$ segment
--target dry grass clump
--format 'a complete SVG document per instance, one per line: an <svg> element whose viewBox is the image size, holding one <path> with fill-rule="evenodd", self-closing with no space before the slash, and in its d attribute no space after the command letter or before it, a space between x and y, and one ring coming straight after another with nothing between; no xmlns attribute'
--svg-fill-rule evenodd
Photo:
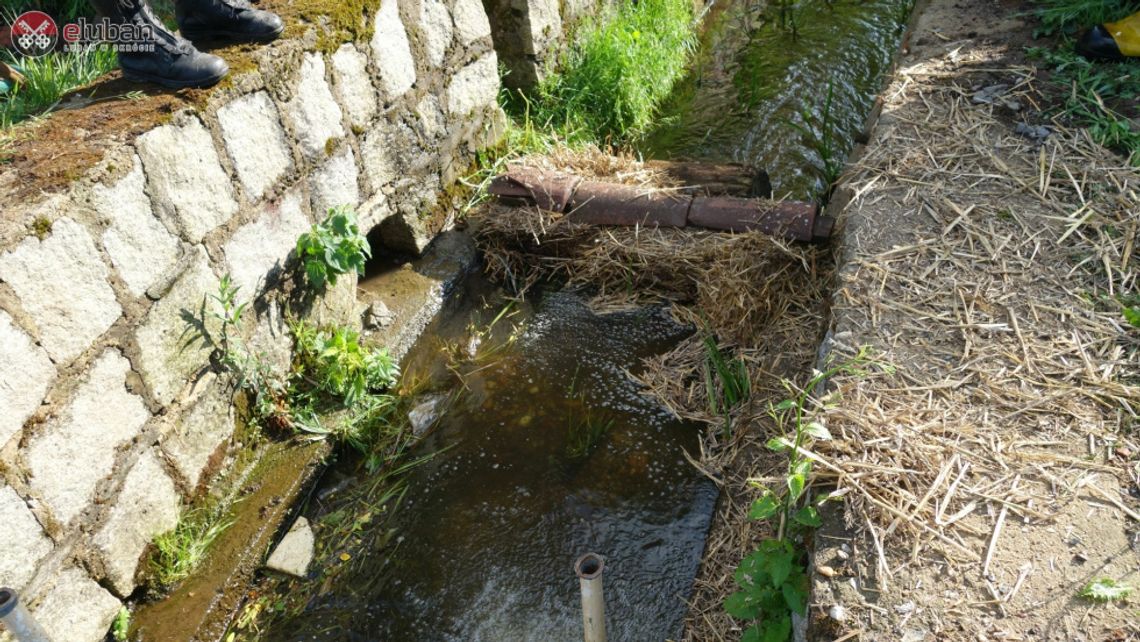
<svg viewBox="0 0 1140 642"><path fill-rule="evenodd" d="M708 328L722 341L748 346L760 343L770 324L794 307L801 307L824 296L818 285L823 272L817 247L790 245L759 233L729 234L694 229L598 227L567 222L560 215L531 208L516 208L490 203L479 217L473 233L486 259L489 274L522 293L540 279L553 279L592 289L602 307L664 299L679 304L675 309L680 321ZM542 159L524 159L524 163L570 172L590 178L643 186L647 190L672 189L664 176L631 159L609 156L595 152L561 152Z"/></svg>

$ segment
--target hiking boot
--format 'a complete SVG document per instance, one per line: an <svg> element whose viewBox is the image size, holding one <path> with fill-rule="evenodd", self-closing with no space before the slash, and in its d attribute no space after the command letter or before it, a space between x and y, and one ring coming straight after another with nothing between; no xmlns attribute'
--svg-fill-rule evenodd
<svg viewBox="0 0 1140 642"><path fill-rule="evenodd" d="M177 0L176 5L176 18L183 36L194 41L209 39L222 39L234 42L269 42L279 37L284 29L284 24L280 17L271 12L253 8L247 0Z"/></svg>
<svg viewBox="0 0 1140 642"><path fill-rule="evenodd" d="M155 16L144 0L95 0L95 5L100 14L119 24L130 24L138 28L138 32L145 35L136 43L141 51L119 51L118 56L119 63L125 77L132 80L155 83L170 88L202 88L214 85L228 74L228 66L221 58L198 51L192 44L167 30L160 20Z"/></svg>
<svg viewBox="0 0 1140 642"><path fill-rule="evenodd" d="M1140 56L1140 13L1136 13L1119 21L1095 26L1082 35L1076 44L1076 51L1084 57L1095 60L1112 60L1117 61Z"/></svg>

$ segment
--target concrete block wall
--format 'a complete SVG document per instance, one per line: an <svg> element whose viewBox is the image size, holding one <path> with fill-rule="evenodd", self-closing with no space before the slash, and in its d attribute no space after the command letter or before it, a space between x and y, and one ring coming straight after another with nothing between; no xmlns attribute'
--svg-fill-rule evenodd
<svg viewBox="0 0 1140 642"><path fill-rule="evenodd" d="M242 332L251 345L285 366L290 343L282 320L285 298L277 282L298 236L336 204L356 207L365 231L377 230L388 248L421 252L441 223L430 217L443 190L470 166L474 152L496 141L504 118L496 103L499 77L489 21L478 0L381 0L370 41L348 42L331 51L318 51L314 32L273 44L257 52L256 69L239 75L195 109L184 109L129 141L112 132L91 132L108 140L105 156L64 189L28 199L8 211L0 252L0 538L8 546L0 561L0 584L17 588L56 641L101 640L124 599L136 589L141 555L154 536L174 526L186 501L206 490L233 447L235 425L231 382L211 371L207 349L183 343L184 314L196 312L224 274L231 273L243 299L256 299ZM318 319L357 320L354 279L344 279L311 311Z"/></svg>

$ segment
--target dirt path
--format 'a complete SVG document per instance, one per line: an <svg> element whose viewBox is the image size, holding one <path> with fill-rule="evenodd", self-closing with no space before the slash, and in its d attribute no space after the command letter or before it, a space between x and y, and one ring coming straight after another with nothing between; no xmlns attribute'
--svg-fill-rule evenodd
<svg viewBox="0 0 1140 642"><path fill-rule="evenodd" d="M817 535L811 638L823 640L1134 640L1140 637L1136 594L1127 603L1095 604L1076 595L1087 582L1104 576L1140 588L1140 435L1140 332L1124 323L1114 296L1138 290L1135 245L1140 217L1140 173L1090 140L1086 132L1065 130L1045 121L1033 71L1020 53L1032 29L1014 15L1016 4L931 1L884 96L883 116L865 152L845 182L857 195L847 210L829 348L838 356L868 344L897 371L872 378L839 380L826 413L834 441L816 444L846 502ZM1053 128L1043 143L1015 133L1019 122Z"/></svg>

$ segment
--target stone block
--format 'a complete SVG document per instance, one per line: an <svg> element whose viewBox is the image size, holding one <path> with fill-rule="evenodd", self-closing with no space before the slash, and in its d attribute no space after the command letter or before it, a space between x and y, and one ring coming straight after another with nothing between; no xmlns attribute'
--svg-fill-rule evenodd
<svg viewBox="0 0 1140 642"><path fill-rule="evenodd" d="M218 291L218 279L209 268L204 250L199 248L186 269L164 297L154 304L136 333L140 359L136 366L155 399L164 405L169 405L197 372L209 364L209 349L199 341L186 345L187 317L200 320L203 307L209 312L213 303L209 296ZM206 322L213 332L217 331L216 323L207 318Z"/></svg>
<svg viewBox="0 0 1140 642"><path fill-rule="evenodd" d="M6 549L4 555L0 557L0 584L21 591L34 574L38 563L52 550L53 545L23 499L10 487L0 481L0 541L4 542Z"/></svg>
<svg viewBox="0 0 1140 642"><path fill-rule="evenodd" d="M435 140L443 137L446 132L446 122L438 98L433 94L426 94L419 102L416 107L416 113L419 123L421 132L426 140Z"/></svg>
<svg viewBox="0 0 1140 642"><path fill-rule="evenodd" d="M0 256L0 279L9 284L17 295L23 308L37 325L41 344L56 363L65 364L77 357L121 315L121 309L107 280L109 272L101 259L91 237L82 226L64 217L54 223L50 237L42 241L34 237L28 237L10 252Z"/></svg>
<svg viewBox="0 0 1140 642"><path fill-rule="evenodd" d="M130 293L137 297L145 294L147 288L178 260L181 252L178 238L170 233L153 212L150 200L145 193L145 178L140 160L134 155L132 170L114 185L96 185L91 192L91 204L108 226L102 237L103 246Z"/></svg>
<svg viewBox="0 0 1140 642"><path fill-rule="evenodd" d="M342 113L325 78L325 66L323 58L318 53L309 53L304 56L294 90L294 98L284 105L284 113L304 154L311 159L324 158L329 141L345 137L345 132L342 123Z"/></svg>
<svg viewBox="0 0 1140 642"><path fill-rule="evenodd" d="M136 145L146 175L150 193L160 214L191 243L199 243L210 231L230 220L238 209L229 178L222 167L210 134L198 119L194 118L181 125L163 125L140 136Z"/></svg>
<svg viewBox="0 0 1140 642"><path fill-rule="evenodd" d="M420 0L419 4L418 27L423 40L424 52L430 65L434 67L441 66L453 40L453 26L451 14L446 4L441 0Z"/></svg>
<svg viewBox="0 0 1140 642"><path fill-rule="evenodd" d="M266 92L260 91L235 99L218 110L218 118L224 142L243 188L252 201L261 198L292 168L293 162L291 151L277 109Z"/></svg>
<svg viewBox="0 0 1140 642"><path fill-rule="evenodd" d="M311 223L303 210L299 190L288 193L279 203L267 203L258 219L239 228L225 245L224 250L227 267L236 285L240 287L238 298L242 300L251 300L263 288L266 278L271 272L280 270L295 247L299 236L310 229Z"/></svg>
<svg viewBox="0 0 1140 642"><path fill-rule="evenodd" d="M202 475L212 456L224 442L231 438L235 429L235 419L229 387L213 375L208 375L201 383L203 391L187 410L177 418L170 433L163 441L162 448L192 490L196 489L202 480Z"/></svg>
<svg viewBox="0 0 1140 642"><path fill-rule="evenodd" d="M153 449L142 455L127 475L120 493L112 508L107 522L94 536L92 543L103 560L105 576L114 592L121 597L127 597L136 587L135 575L143 552L154 537L173 528L178 523L180 499L173 482L165 472Z"/></svg>
<svg viewBox="0 0 1140 642"><path fill-rule="evenodd" d="M331 57L332 66L336 89L351 125L356 128L366 128L378 112L378 98L367 68L367 57L351 43L345 43Z"/></svg>
<svg viewBox="0 0 1140 642"><path fill-rule="evenodd" d="M315 219L322 219L332 207L346 205L355 208L360 204L359 171L351 148L345 145L312 174L310 181L311 204Z"/></svg>
<svg viewBox="0 0 1140 642"><path fill-rule="evenodd" d="M562 33L562 23L560 9L560 0L526 0L525 25L526 32L522 37L525 53L536 58L541 61L552 47L554 43L561 39Z"/></svg>
<svg viewBox="0 0 1140 642"><path fill-rule="evenodd" d="M361 142L360 149L362 165L369 184L374 192L378 191L384 186L393 182L399 176L398 160L395 153L397 149L389 135L389 126L386 122L382 122L365 136Z"/></svg>
<svg viewBox="0 0 1140 642"><path fill-rule="evenodd" d="M400 97L416 83L416 73L409 42L405 28L400 18L397 0L381 0L381 6L375 17L373 37L371 41L374 62L377 66L379 84L385 99L390 101Z"/></svg>
<svg viewBox="0 0 1140 642"><path fill-rule="evenodd" d="M456 34L461 45L467 46L478 40L491 36L491 26L481 0L455 0L453 7L453 16Z"/></svg>
<svg viewBox="0 0 1140 642"><path fill-rule="evenodd" d="M299 517L274 550L268 559L265 566L271 570L298 577L305 577L309 565L313 559L315 538L307 518Z"/></svg>
<svg viewBox="0 0 1140 642"><path fill-rule="evenodd" d="M0 309L0 364L4 364L0 369L0 421L0 448L19 431L26 420L39 406L56 375L56 371L45 351L34 344L30 337L17 327L8 314Z"/></svg>
<svg viewBox="0 0 1140 642"><path fill-rule="evenodd" d="M118 600L94 581L82 570L74 566L68 566L57 576L52 588L33 611L33 615L45 630L52 642L100 642L106 638L109 629L121 606Z"/></svg>
<svg viewBox="0 0 1140 642"><path fill-rule="evenodd" d="M495 52L490 52L454 74L448 89L448 112L455 116L462 116L495 103L500 85Z"/></svg>
<svg viewBox="0 0 1140 642"><path fill-rule="evenodd" d="M30 441L22 455L30 472L29 483L58 521L65 525L90 504L97 483L113 471L116 449L137 436L150 415L142 399L126 390L125 380L131 365L117 350L107 349L94 363L64 410L45 425Z"/></svg>

